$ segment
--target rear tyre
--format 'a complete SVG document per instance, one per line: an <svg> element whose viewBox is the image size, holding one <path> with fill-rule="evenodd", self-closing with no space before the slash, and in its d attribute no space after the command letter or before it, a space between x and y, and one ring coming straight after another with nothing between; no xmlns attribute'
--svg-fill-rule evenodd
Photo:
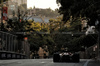
<svg viewBox="0 0 100 66"><path fill-rule="evenodd" d="M53 56L53 62L59 62L60 60L60 55L57 53L56 52Z"/></svg>
<svg viewBox="0 0 100 66"><path fill-rule="evenodd" d="M79 54L74 54L72 57L72 61L75 62L79 62L80 61Z"/></svg>

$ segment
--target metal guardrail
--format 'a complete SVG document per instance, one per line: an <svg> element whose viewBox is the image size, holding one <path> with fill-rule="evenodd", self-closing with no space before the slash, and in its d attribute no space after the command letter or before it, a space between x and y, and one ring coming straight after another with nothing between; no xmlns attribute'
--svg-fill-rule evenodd
<svg viewBox="0 0 100 66"><path fill-rule="evenodd" d="M0 59L26 59L26 55L14 52L4 51L0 51Z"/></svg>
<svg viewBox="0 0 100 66"><path fill-rule="evenodd" d="M0 59L25 59L26 57L26 55L25 54L21 54L24 52L19 53L18 50L18 45L17 36L7 32L0 31Z"/></svg>
<svg viewBox="0 0 100 66"><path fill-rule="evenodd" d="M6 32L0 31L0 50L3 51L13 51L13 53L16 49L15 48L17 44L16 43L17 39L16 41L17 36Z"/></svg>

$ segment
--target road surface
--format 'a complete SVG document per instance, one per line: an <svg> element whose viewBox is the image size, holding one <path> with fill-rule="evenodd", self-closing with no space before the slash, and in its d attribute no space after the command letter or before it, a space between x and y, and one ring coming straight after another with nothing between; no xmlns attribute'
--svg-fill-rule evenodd
<svg viewBox="0 0 100 66"><path fill-rule="evenodd" d="M0 66L87 66L90 60L88 59L81 59L79 63L54 63L52 59L19 59L15 60L0 60Z"/></svg>

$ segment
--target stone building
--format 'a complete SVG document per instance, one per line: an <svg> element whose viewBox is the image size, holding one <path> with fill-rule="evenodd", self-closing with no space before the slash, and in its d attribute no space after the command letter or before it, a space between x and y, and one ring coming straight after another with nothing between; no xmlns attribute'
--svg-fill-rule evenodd
<svg viewBox="0 0 100 66"><path fill-rule="evenodd" d="M16 16L17 18L18 14L18 9L21 11L26 11L27 9L27 0L9 0L4 2L3 1L3 6L8 7L8 13L7 14L8 18L13 18L13 16ZM1 8L0 10L1 12Z"/></svg>

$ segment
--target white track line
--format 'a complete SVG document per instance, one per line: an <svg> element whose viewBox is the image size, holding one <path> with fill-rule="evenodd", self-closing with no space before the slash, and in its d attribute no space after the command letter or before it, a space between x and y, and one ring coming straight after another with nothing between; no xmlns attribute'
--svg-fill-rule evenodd
<svg viewBox="0 0 100 66"><path fill-rule="evenodd" d="M82 66L87 66L87 64L88 64L90 60L87 60L85 64Z"/></svg>

